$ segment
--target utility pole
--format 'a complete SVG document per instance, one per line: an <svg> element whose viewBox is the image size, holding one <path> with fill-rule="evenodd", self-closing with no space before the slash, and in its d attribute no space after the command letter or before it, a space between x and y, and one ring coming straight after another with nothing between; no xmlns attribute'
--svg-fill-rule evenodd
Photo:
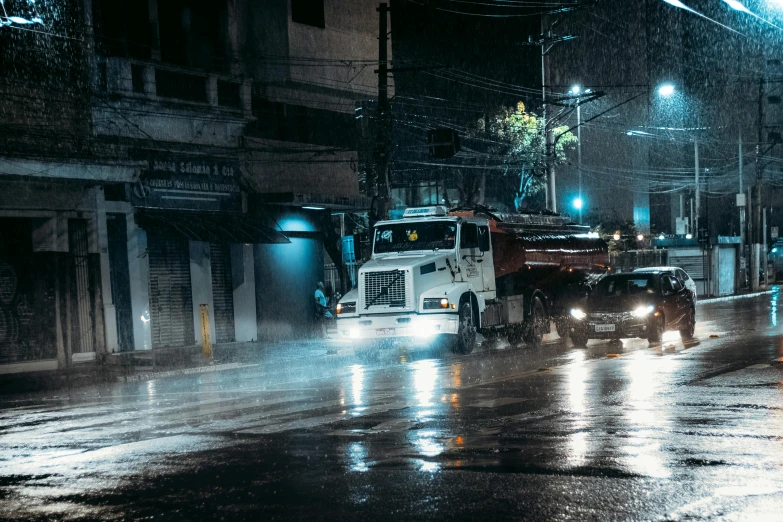
<svg viewBox="0 0 783 522"><path fill-rule="evenodd" d="M741 276L740 280L743 287L745 283L745 272L746 268L745 257L745 246L747 242L747 237L745 227L745 218L746 204L739 207L739 218L740 242ZM743 181L743 162L742 131L740 127L738 142L738 151L739 163L738 167L739 179L739 188L738 195L742 194L744 198Z"/></svg>
<svg viewBox="0 0 783 522"><path fill-rule="evenodd" d="M389 180L388 175L389 161L390 119L388 95L388 27L387 23L389 10L388 3L382 2L377 9L379 13L378 82L378 111L376 137L376 171L375 175L377 188L375 196L375 205L370 214L371 228L377 220L388 218L389 196Z"/></svg>
<svg viewBox="0 0 783 522"><path fill-rule="evenodd" d="M694 227L697 240L699 237L699 225L700 203L700 180L699 176L700 172L699 161L699 146L698 139L694 139L695 177L695 215L693 216L694 222Z"/></svg>
<svg viewBox="0 0 783 522"><path fill-rule="evenodd" d="M542 13L541 20L541 38L534 42L530 36L526 45L541 47L541 77L542 99L542 119L545 136L545 161L547 185L546 191L547 209L557 213L557 205L555 175L555 153L556 147L552 128L548 119L546 83L546 56L555 44L577 38L572 35L552 36L551 29L547 30L546 25L546 17ZM551 27L557 25L558 21L554 21Z"/></svg>
<svg viewBox="0 0 783 522"><path fill-rule="evenodd" d="M757 134L756 157L755 168L756 172L755 189L753 193L753 231L751 253L751 291L757 291L759 287L760 253L761 247L760 243L761 231L761 186L763 174L763 168L761 160L761 144L763 140L763 95L764 79L760 77L758 89L758 111Z"/></svg>
<svg viewBox="0 0 783 522"><path fill-rule="evenodd" d="M546 30L546 18L542 13L541 20L541 74L542 96L542 117L544 126L545 138L545 159L547 186L546 189L546 207L556 213L557 212L556 183L554 167L553 148L553 138L547 117L546 82L546 70L547 38L552 36Z"/></svg>
<svg viewBox="0 0 783 522"><path fill-rule="evenodd" d="M582 215L584 203L582 196L582 151L581 128L581 96L577 100L577 148L578 170L578 197L580 202L579 209L579 224L582 224Z"/></svg>

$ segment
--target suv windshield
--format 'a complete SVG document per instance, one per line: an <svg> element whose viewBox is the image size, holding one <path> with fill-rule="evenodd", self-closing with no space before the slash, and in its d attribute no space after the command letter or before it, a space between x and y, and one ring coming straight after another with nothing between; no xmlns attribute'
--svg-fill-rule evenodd
<svg viewBox="0 0 783 522"><path fill-rule="evenodd" d="M634 274L610 276L606 277L599 282L591 296L600 297L610 297L629 296L655 293L655 279L653 275L646 275L638 273Z"/></svg>
<svg viewBox="0 0 783 522"><path fill-rule="evenodd" d="M433 221L429 222L412 222L389 224L377 226L375 230L374 253L401 252L415 250L454 249L457 231L457 224L452 221Z"/></svg>

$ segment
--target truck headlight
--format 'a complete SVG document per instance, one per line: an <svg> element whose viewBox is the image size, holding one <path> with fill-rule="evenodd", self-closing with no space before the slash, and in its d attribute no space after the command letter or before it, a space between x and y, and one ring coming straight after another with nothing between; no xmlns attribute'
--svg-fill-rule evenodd
<svg viewBox="0 0 783 522"><path fill-rule="evenodd" d="M631 315L635 317L643 317L648 315L654 311L654 307L651 305L646 306L642 306L637 308L631 312Z"/></svg>
<svg viewBox="0 0 783 522"><path fill-rule="evenodd" d="M336 307L336 312L338 315L343 314L351 314L356 312L356 302L346 302L344 303L338 303Z"/></svg>
<svg viewBox="0 0 783 522"><path fill-rule="evenodd" d="M444 309L449 309L449 303L448 299L444 298L425 298L423 304L423 310Z"/></svg>
<svg viewBox="0 0 783 522"><path fill-rule="evenodd" d="M580 309L571 309L570 314L573 317L578 320L582 320L586 318L586 313Z"/></svg>

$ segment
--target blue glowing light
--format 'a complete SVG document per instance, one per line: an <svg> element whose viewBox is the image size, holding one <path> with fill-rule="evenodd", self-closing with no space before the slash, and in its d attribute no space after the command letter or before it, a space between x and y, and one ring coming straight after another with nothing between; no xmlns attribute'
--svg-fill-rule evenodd
<svg viewBox="0 0 783 522"><path fill-rule="evenodd" d="M582 199L578 197L573 200L572 204L575 209L580 210L583 208L584 203Z"/></svg>

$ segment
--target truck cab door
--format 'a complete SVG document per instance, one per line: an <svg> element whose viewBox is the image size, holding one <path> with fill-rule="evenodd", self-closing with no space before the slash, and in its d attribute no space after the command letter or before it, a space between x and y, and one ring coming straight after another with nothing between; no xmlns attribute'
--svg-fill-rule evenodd
<svg viewBox="0 0 783 522"><path fill-rule="evenodd" d="M491 299L495 298L496 287L495 278L493 252L491 242L491 238L489 226L485 225L478 225L478 239L480 255L482 256L481 268L483 284L483 291L492 295L485 295L486 299Z"/></svg>
<svg viewBox="0 0 783 522"><path fill-rule="evenodd" d="M483 260L479 246L479 237L478 226L474 223L463 223L460 230L459 251L459 261L464 280L472 285L474 292L482 292L484 288L484 284L482 271Z"/></svg>

